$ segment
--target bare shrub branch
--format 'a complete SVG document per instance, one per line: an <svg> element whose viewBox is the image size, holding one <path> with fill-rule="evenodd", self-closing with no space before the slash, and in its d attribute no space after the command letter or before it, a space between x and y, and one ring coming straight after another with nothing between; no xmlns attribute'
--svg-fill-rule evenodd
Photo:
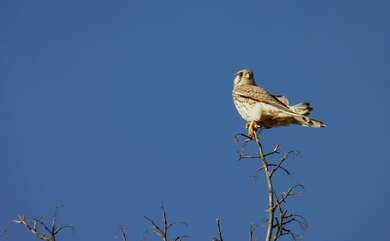
<svg viewBox="0 0 390 241"><path fill-rule="evenodd" d="M125 225L121 225L120 228L121 237L122 241L128 241L128 227Z"/></svg>
<svg viewBox="0 0 390 241"><path fill-rule="evenodd" d="M39 239L46 241L55 241L57 240L57 236L62 230L67 229L74 229L73 226L69 225L58 226L57 224L58 212L60 207L56 207L50 226L47 225L42 218L30 218L30 219L23 215L18 215L16 219L12 221L14 223L23 225L26 228ZM43 229L44 231L40 230Z"/></svg>
<svg viewBox="0 0 390 241"><path fill-rule="evenodd" d="M185 235L179 235L170 240L169 237L169 233L172 227L176 226L181 224L185 226L189 226L184 222L179 222L169 223L166 210L163 205L162 207L161 205L162 213L162 225L158 225L153 219L146 216L143 217L148 221L151 231L156 235L163 241L181 241L186 238L189 236Z"/></svg>
<svg viewBox="0 0 390 241"><path fill-rule="evenodd" d="M255 227L251 224L249 227L249 241L255 241L254 228Z"/></svg>
<svg viewBox="0 0 390 241"><path fill-rule="evenodd" d="M214 241L223 241L223 237L221 225L220 218L216 218L215 223L216 221L217 231L217 237L212 240Z"/></svg>

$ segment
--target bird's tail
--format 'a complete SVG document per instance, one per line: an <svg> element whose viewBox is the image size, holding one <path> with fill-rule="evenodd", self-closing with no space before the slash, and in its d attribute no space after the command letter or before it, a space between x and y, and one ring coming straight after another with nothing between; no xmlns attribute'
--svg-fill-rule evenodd
<svg viewBox="0 0 390 241"><path fill-rule="evenodd" d="M301 115L308 116L311 112L313 109L308 102L303 102L305 103L300 103L293 106L290 106L290 109L294 112Z"/></svg>
<svg viewBox="0 0 390 241"><path fill-rule="evenodd" d="M312 119L305 116L301 116L303 117L296 117L296 118L301 125L303 126L317 128L322 128L327 126L322 122L318 120Z"/></svg>

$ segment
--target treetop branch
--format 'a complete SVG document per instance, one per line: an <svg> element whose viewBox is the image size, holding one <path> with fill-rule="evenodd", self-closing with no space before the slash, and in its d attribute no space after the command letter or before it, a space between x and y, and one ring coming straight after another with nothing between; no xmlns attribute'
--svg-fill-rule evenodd
<svg viewBox="0 0 390 241"><path fill-rule="evenodd" d="M265 241L277 241L280 237L288 235L294 240L295 240L300 236L293 232L292 224L296 223L302 228L307 227L306 221L302 216L289 212L286 207L288 198L302 193L304 186L301 184L290 186L286 191L279 194L276 191L274 187L274 182L275 174L281 172L290 176L290 172L285 165L290 156L300 154L296 151L290 151L286 153L282 153L280 145L274 146L272 150L268 152L265 152L258 132L255 132L253 138L249 138L244 134L236 135L236 140L240 141L238 137L245 137L244 141L239 152L239 160L246 159L255 159L259 160L260 167L256 170L259 171L264 172L267 186L268 207L267 210L268 214L266 230ZM258 154L255 155L246 153L245 147L249 142L254 142L258 149ZM252 227L249 231L249 241L253 241L254 239ZM281 155L280 159L274 158ZM270 157L274 160L269 160Z"/></svg>

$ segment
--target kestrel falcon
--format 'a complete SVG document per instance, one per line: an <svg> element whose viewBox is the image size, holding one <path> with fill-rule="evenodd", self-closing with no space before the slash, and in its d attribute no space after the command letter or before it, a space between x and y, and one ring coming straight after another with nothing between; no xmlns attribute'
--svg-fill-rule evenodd
<svg viewBox="0 0 390 241"><path fill-rule="evenodd" d="M234 103L241 117L247 121L248 135L250 138L254 138L254 133L257 128L270 128L292 124L296 124L308 127L312 127L316 128L325 127L325 124L318 120L315 120L308 117L312 109L309 103L301 103L291 106L290 106L287 98L283 96L272 95L262 88L256 85L253 72L246 69L244 69L237 72L234 80L234 84L232 94Z"/></svg>

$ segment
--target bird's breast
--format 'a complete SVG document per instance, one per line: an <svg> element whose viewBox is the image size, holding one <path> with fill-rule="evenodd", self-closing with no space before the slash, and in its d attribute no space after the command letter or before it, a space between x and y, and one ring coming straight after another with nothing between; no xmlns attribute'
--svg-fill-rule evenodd
<svg viewBox="0 0 390 241"><path fill-rule="evenodd" d="M251 99L238 96L234 96L233 99L237 110L241 116L241 117L247 121L259 121L261 120L261 116L263 112L265 107L264 104L255 101Z"/></svg>

